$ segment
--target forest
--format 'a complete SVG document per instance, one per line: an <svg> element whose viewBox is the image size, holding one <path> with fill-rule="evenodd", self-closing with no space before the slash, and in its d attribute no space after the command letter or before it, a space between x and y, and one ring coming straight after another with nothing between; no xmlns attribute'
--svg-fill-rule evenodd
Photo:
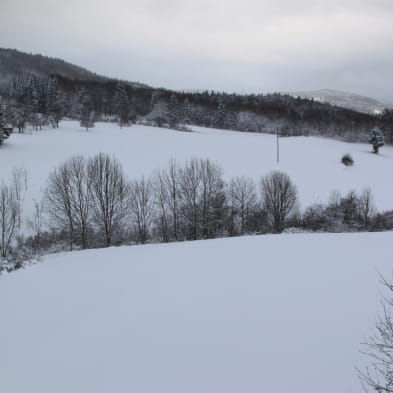
<svg viewBox="0 0 393 393"><path fill-rule="evenodd" d="M247 95L212 91L194 92L177 91L161 88L154 88L143 84L112 79L100 76L57 59L52 59L37 55L33 56L15 51L0 52L0 61L2 68L0 84L0 93L5 123L9 123L21 133L28 124L38 129L48 125L58 127L60 120L64 118L80 120L82 125L89 127L96 121L118 121L121 127L136 122L160 127L181 128L185 125L191 125L248 132L269 133L278 133L282 136L317 135L336 138L347 141L364 142L373 127L379 126L385 135L385 142L389 144L393 143L393 110L386 109L382 114L376 115L361 113L308 99L296 98L283 94L251 94Z"/></svg>

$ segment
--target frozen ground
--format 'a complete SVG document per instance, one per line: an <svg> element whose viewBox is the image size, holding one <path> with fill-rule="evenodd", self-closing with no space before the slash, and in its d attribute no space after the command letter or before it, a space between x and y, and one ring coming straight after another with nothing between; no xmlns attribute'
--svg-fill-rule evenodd
<svg viewBox="0 0 393 393"><path fill-rule="evenodd" d="M276 137L271 135L232 132L194 127L195 132L189 133L143 126L135 126L121 129L115 124L97 123L95 128L87 132L79 127L78 122L62 122L60 129L35 132L23 135L14 133L0 149L0 177L7 179L13 167L25 166L29 173L29 190L26 196L26 211L31 212L32 198L39 198L49 173L61 162L76 154L91 156L99 152L114 153L123 164L125 170L130 177L149 174L155 169L166 164L172 156L182 162L192 157L211 158L223 166L226 178L236 175L247 175L257 180L272 169L277 168L287 172L298 186L301 200L303 206L313 202L325 202L332 190L336 189L344 193L352 189L359 190L367 186L371 187L379 209L393 209L393 183L387 174L392 173L393 167L393 147L383 147L379 155L372 154L370 145L345 143L333 140L313 137L303 137L281 138L280 143L280 163L276 164ZM344 167L339 160L346 153L350 153L355 161L354 167Z"/></svg>
<svg viewBox="0 0 393 393"><path fill-rule="evenodd" d="M381 288L378 282L378 272L391 277L393 232L382 233L274 235L192 242L115 248L61 254L45 257L43 263L12 273L0 275L0 391L10 393L254 393L352 393L361 391L354 367L363 367L367 359L359 353L360 343L370 333L379 304Z"/></svg>

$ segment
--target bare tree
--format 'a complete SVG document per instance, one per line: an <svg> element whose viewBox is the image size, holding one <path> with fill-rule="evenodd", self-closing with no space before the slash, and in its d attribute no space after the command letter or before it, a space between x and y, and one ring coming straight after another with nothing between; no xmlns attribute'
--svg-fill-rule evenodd
<svg viewBox="0 0 393 393"><path fill-rule="evenodd" d="M201 226L202 238L210 238L215 236L218 229L222 223L223 206L225 201L224 184L222 177L223 172L220 166L209 159L204 159L202 160L198 161L201 181L201 200L200 204Z"/></svg>
<svg viewBox="0 0 393 393"><path fill-rule="evenodd" d="M179 169L179 182L180 188L182 221L184 226L185 233L185 237L189 239L208 238L214 237L223 225L223 220L225 200L224 183L222 176L222 169L215 163L208 159L192 159Z"/></svg>
<svg viewBox="0 0 393 393"><path fill-rule="evenodd" d="M175 241L179 240L179 227L180 223L179 220L180 212L179 214L181 198L180 183L180 172L177 163L175 159L171 159L165 172L163 178L168 196L169 210L171 215L172 221L172 236Z"/></svg>
<svg viewBox="0 0 393 393"><path fill-rule="evenodd" d="M274 231L274 232L279 233L285 229L288 218L296 212L298 203L297 190L296 186L292 182L288 175L279 171L273 171L261 179L260 185L260 189L263 207L267 214L268 220Z"/></svg>
<svg viewBox="0 0 393 393"><path fill-rule="evenodd" d="M333 190L330 194L328 201L327 208L326 206L326 211L329 223L330 226L334 225L336 228L339 224L340 219L341 221L342 216L340 208L340 203L342 198L340 192L337 190Z"/></svg>
<svg viewBox="0 0 393 393"><path fill-rule="evenodd" d="M153 177L153 184L155 204L157 208L158 217L158 225L161 235L163 241L179 240L181 233L181 225L182 225L180 212L182 195L181 196L180 181L180 169L175 159L171 159L166 168L161 171L156 172Z"/></svg>
<svg viewBox="0 0 393 393"><path fill-rule="evenodd" d="M392 295L393 291L393 283L381 277L381 282L388 291L389 295L385 295L382 299L382 312L377 319L375 330L363 345L365 349L363 353L370 357L372 362L371 367L366 368L364 371L357 369L360 380L366 392L393 393L393 299Z"/></svg>
<svg viewBox="0 0 393 393"><path fill-rule="evenodd" d="M67 230L69 238L69 244L70 250L72 250L74 241L75 226L73 210L73 200L69 164L68 166L67 162L62 164L49 175L45 196L48 212L55 225Z"/></svg>
<svg viewBox="0 0 393 393"><path fill-rule="evenodd" d="M359 198L359 213L365 229L367 230L369 227L372 219L376 213L374 198L372 194L372 192L370 188L364 188Z"/></svg>
<svg viewBox="0 0 393 393"><path fill-rule="evenodd" d="M21 167L19 168L14 168L12 172L12 186L14 190L14 194L15 202L17 203L17 207L19 211L18 216L18 229L21 230L21 211L24 197L24 193L27 189L27 181L28 177L26 168Z"/></svg>
<svg viewBox="0 0 393 393"><path fill-rule="evenodd" d="M43 201L34 200L34 205L33 216L27 222L28 227L33 231L34 239L34 244L33 246L38 254L40 255L42 234L44 230L45 224L45 206Z"/></svg>
<svg viewBox="0 0 393 393"><path fill-rule="evenodd" d="M152 186L151 181L142 177L141 179L132 181L129 188L130 192L130 209L132 218L136 226L138 237L138 241L143 244L148 240L152 213L153 208L152 203Z"/></svg>
<svg viewBox="0 0 393 393"><path fill-rule="evenodd" d="M157 171L153 176L152 181L152 185L154 197L154 202L157 209L157 223L161 237L162 241L169 242L170 238L169 231L170 201L165 179L167 174L163 171Z"/></svg>
<svg viewBox="0 0 393 393"><path fill-rule="evenodd" d="M88 234L91 218L90 210L91 200L90 179L88 175L86 159L82 156L75 156L70 159L59 166L49 177L46 193L46 197L48 208L50 215L56 224L63 228L67 228L69 235L70 249L72 249L73 243L77 234L84 249L88 247Z"/></svg>
<svg viewBox="0 0 393 393"><path fill-rule="evenodd" d="M238 233L244 234L247 229L247 226L250 216L253 212L257 201L257 197L255 184L253 180L249 178L243 176L241 177L237 176L231 180L229 187L229 194L231 206L234 214L232 215L239 217L239 225Z"/></svg>
<svg viewBox="0 0 393 393"><path fill-rule="evenodd" d="M83 250L88 247L88 233L91 222L91 194L90 178L88 175L86 159L82 156L73 156L66 164L69 175L71 212L73 221L81 242Z"/></svg>
<svg viewBox="0 0 393 393"><path fill-rule="evenodd" d="M186 163L184 167L180 169L179 173L181 194L182 198L182 205L181 209L186 229L186 238L196 240L199 235L199 222L200 218L199 211L199 206L201 191L201 173L199 169L198 160L194 159Z"/></svg>
<svg viewBox="0 0 393 393"><path fill-rule="evenodd" d="M105 238L106 246L110 246L113 240L113 236L121 229L127 214L128 198L128 187L126 177L120 163L113 157L100 153L88 161L88 174L91 187L91 191L93 218L98 227L103 233Z"/></svg>
<svg viewBox="0 0 393 393"><path fill-rule="evenodd" d="M0 187L0 231L1 229L0 243L1 257L6 258L8 253L13 239L16 233L19 220L20 212L20 208L16 194L15 184L10 186L5 184L4 182L1 182Z"/></svg>

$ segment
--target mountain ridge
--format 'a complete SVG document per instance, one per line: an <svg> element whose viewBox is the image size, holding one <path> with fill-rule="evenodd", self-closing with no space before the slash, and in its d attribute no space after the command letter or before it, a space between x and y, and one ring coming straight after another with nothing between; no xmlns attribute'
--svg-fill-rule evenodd
<svg viewBox="0 0 393 393"><path fill-rule="evenodd" d="M97 74L83 67L74 64L59 58L51 57L42 55L23 52L16 49L4 48L0 48L0 82L5 83L20 75L29 73L41 78L56 75L74 81L81 81L105 83L118 79ZM147 85L135 82L127 82L127 83L133 86L147 86Z"/></svg>
<svg viewBox="0 0 393 393"><path fill-rule="evenodd" d="M323 89L319 90L315 90L292 92L286 93L294 97L298 97L310 99L324 103L328 103L332 105L341 107L364 113L373 114L379 114L388 106L373 98L355 93L332 89Z"/></svg>

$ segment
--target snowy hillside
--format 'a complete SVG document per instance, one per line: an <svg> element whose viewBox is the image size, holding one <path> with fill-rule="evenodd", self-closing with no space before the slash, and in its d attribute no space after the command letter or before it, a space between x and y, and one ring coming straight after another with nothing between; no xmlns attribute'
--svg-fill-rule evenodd
<svg viewBox="0 0 393 393"><path fill-rule="evenodd" d="M393 182L389 181L382 174L391 172L393 168L393 147L384 146L379 155L372 154L370 144L353 144L315 137L292 137L280 139L280 162L276 163L276 138L272 135L223 131L196 127L194 132L182 132L165 129L142 126L134 126L121 129L116 124L98 123L94 129L87 131L81 128L77 122L63 122L58 130L53 129L25 134L14 133L0 149L0 177L7 180L11 174L13 167L25 166L29 174L28 190L25 199L25 216L32 212L32 200L40 198L50 172L60 163L76 154L91 156L99 152L114 154L122 163L127 174L131 178L144 174L149 176L152 171L167 164L168 160L173 157L182 162L193 157L200 158L210 158L217 161L223 168L226 179L236 175L246 175L258 180L263 175L276 168L287 172L298 187L302 207L314 202L326 202L331 191L336 189L344 193L350 190L360 191L365 187L371 187L377 206L380 210L393 208ZM355 161L354 167L345 167L341 162L341 157L346 153L350 153Z"/></svg>
<svg viewBox="0 0 393 393"><path fill-rule="evenodd" d="M370 333L379 304L381 290L377 272L390 276L393 233L383 233L261 236L157 245L125 247L59 254L46 257L42 263L13 273L0 275L0 341L0 391L10 393L159 393L261 393L345 393L361 391L354 366L364 367L368 360L359 351L361 341Z"/></svg>
<svg viewBox="0 0 393 393"><path fill-rule="evenodd" d="M359 112L370 113L379 113L387 106L382 103L372 98L353 93L346 92L328 89L322 90L310 91L290 93L293 97L299 97L311 99L325 103L329 103L332 105L354 110Z"/></svg>

